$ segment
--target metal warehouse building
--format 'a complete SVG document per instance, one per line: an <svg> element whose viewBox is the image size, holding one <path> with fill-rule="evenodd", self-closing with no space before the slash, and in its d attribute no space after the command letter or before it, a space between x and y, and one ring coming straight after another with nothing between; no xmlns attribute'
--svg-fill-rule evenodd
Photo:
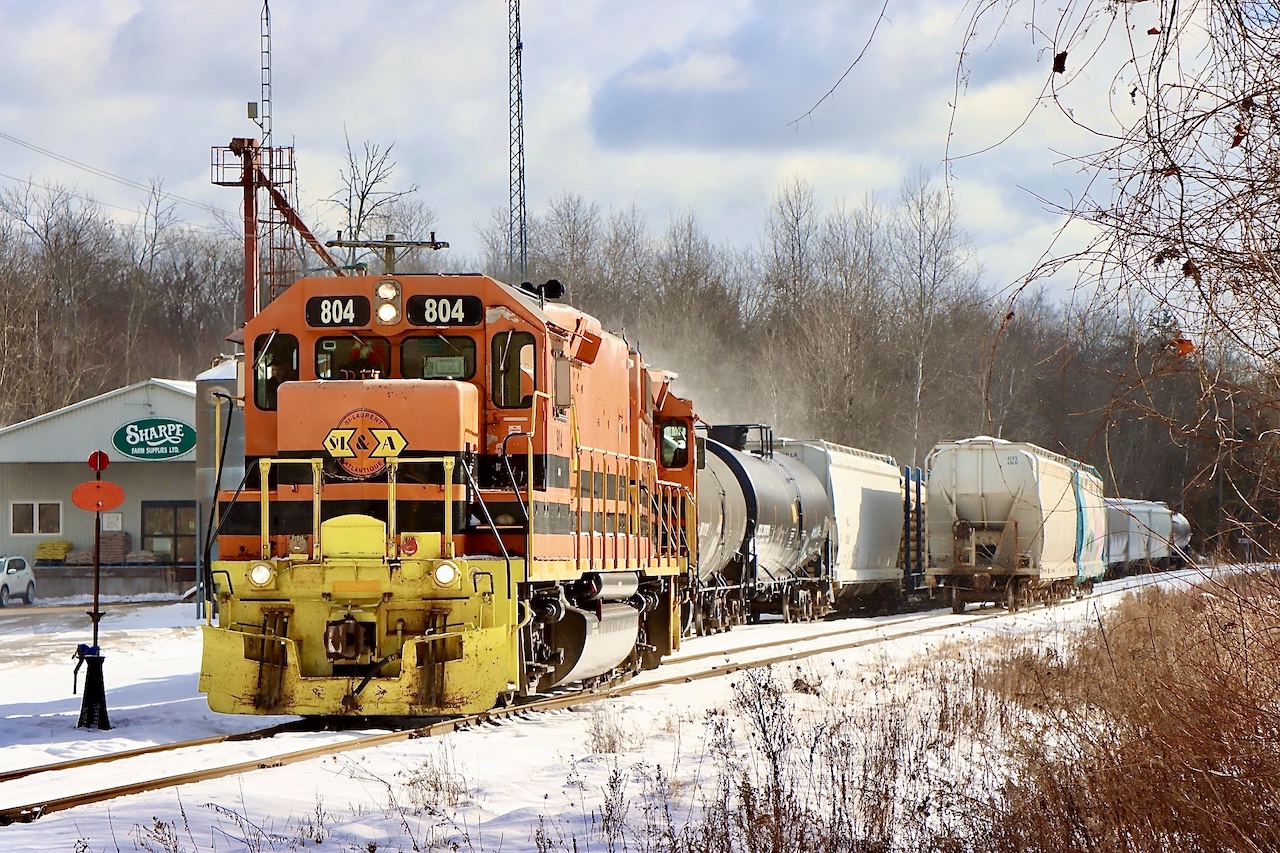
<svg viewBox="0 0 1280 853"><path fill-rule="evenodd" d="M75 485L95 478L87 459L97 449L105 452L111 462L101 477L124 488L124 504L103 515L102 590L105 595L179 591L194 584L199 524L195 494L196 473L195 382L152 378L0 429L0 554L23 556L34 563L39 596L46 598L92 591L94 514L76 507L70 496Z"/></svg>

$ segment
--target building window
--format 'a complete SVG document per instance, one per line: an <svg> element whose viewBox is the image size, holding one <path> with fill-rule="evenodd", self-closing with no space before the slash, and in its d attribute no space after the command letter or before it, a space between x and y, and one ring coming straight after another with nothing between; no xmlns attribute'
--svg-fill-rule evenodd
<svg viewBox="0 0 1280 853"><path fill-rule="evenodd" d="M197 515L195 502L166 501L143 501L142 506L142 550L153 552L165 562L194 563L196 557Z"/></svg>
<svg viewBox="0 0 1280 853"><path fill-rule="evenodd" d="M13 502L11 506L11 535L61 535L61 502Z"/></svg>

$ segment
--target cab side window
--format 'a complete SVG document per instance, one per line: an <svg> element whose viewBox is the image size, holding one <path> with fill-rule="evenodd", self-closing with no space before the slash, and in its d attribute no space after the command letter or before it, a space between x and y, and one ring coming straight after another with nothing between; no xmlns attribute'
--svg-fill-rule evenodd
<svg viewBox="0 0 1280 853"><path fill-rule="evenodd" d="M536 381L535 341L532 333L509 331L497 334L493 339L491 353L493 402L496 406L504 408L526 408L532 406Z"/></svg>
<svg viewBox="0 0 1280 853"><path fill-rule="evenodd" d="M296 336L276 333L269 333L256 338L254 350L254 402L258 409L273 411L278 408L278 387L285 382L298 379L298 342Z"/></svg>
<svg viewBox="0 0 1280 853"><path fill-rule="evenodd" d="M682 468L687 465L689 458L688 425L682 421L668 421L661 426L660 462L664 468Z"/></svg>

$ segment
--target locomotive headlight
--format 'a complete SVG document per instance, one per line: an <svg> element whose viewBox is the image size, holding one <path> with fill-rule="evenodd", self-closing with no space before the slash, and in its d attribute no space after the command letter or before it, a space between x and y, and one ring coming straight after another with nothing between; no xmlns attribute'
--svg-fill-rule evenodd
<svg viewBox="0 0 1280 853"><path fill-rule="evenodd" d="M259 562L251 565L248 575L250 582L257 587L266 587L274 582L276 575L275 568L269 563L263 562Z"/></svg>
<svg viewBox="0 0 1280 853"><path fill-rule="evenodd" d="M377 324L390 325L398 323L401 318L401 286L396 280L381 280L374 286L375 306L374 314Z"/></svg>
<svg viewBox="0 0 1280 853"><path fill-rule="evenodd" d="M460 573L458 567L452 563L448 562L442 562L433 570L433 579L437 586L444 587L450 587L454 585L458 578Z"/></svg>

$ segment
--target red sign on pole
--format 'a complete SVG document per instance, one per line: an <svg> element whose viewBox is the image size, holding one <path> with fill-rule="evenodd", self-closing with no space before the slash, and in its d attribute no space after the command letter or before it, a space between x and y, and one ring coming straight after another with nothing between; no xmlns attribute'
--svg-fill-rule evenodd
<svg viewBox="0 0 1280 853"><path fill-rule="evenodd" d="M92 512L110 511L120 506L124 500L124 491L122 487L112 482L102 480L86 481L72 489L71 495L73 503L81 509Z"/></svg>
<svg viewBox="0 0 1280 853"><path fill-rule="evenodd" d="M96 450L88 457L88 465L94 471L99 473L108 467L109 463L109 459L106 453L100 450Z"/></svg>

